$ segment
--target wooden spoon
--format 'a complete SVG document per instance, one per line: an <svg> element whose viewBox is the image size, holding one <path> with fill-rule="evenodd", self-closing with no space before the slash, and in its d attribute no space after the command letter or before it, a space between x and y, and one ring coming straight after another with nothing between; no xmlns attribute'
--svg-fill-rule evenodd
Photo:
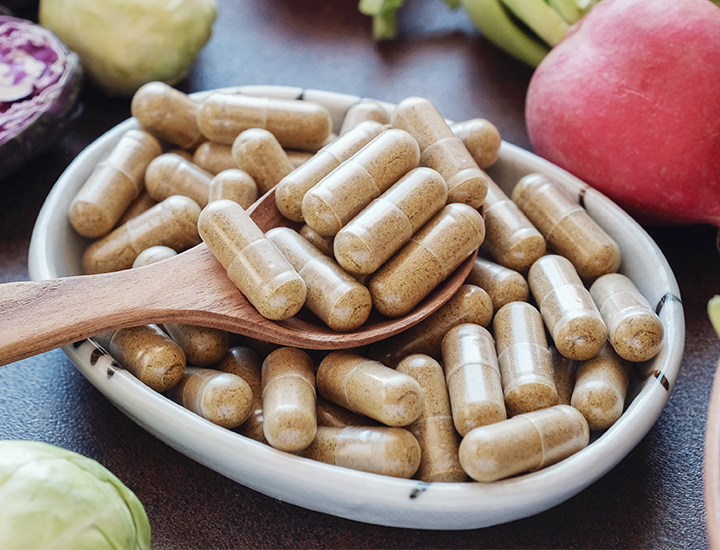
<svg viewBox="0 0 720 550"><path fill-rule="evenodd" d="M151 323L181 323L213 327L274 343L308 349L348 349L381 340L408 328L428 316L448 300L464 282L473 264L477 251L465 260L463 264L408 315L393 320L374 313L360 329L347 333L334 332L305 310L296 316L282 321L271 321L261 316L230 280L222 267L204 243L169 259L139 268L96 275L84 275L34 282L14 282L0 285L0 366L65 345L79 341L105 331ZM299 225L284 218L277 209L272 189L247 210L263 232L280 225L298 229Z"/></svg>

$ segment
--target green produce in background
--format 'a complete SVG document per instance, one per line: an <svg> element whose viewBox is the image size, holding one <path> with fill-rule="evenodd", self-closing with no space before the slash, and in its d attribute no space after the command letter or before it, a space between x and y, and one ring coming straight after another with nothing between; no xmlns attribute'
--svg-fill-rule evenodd
<svg viewBox="0 0 720 550"><path fill-rule="evenodd" d="M141 550L150 548L151 533L148 518L140 501L118 478L96 461L73 452L48 444L30 441L0 441L0 549L90 549L95 550L108 549Z"/></svg>
<svg viewBox="0 0 720 550"><path fill-rule="evenodd" d="M87 77L109 95L130 96L143 84L158 80L173 85L183 78L209 39L217 13L216 0L41 0L39 7L39 23L51 30L73 50L78 53Z"/></svg>
<svg viewBox="0 0 720 550"><path fill-rule="evenodd" d="M600 0L444 0L447 5L455 10L461 4L484 37L509 54L532 67L536 67L549 51L563 39L569 28L593 8ZM396 38L396 22L397 12L403 4L403 0L359 0L359 11L373 18L373 35L376 40L390 40ZM716 4L720 5L720 0L711 0Z"/></svg>

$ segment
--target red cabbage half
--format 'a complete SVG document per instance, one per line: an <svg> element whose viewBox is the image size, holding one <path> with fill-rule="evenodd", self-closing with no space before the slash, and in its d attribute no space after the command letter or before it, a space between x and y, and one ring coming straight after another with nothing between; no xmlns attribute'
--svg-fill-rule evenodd
<svg viewBox="0 0 720 550"><path fill-rule="evenodd" d="M40 153L59 138L76 111L83 74L77 54L68 49L53 33L41 26L30 21L9 16L0 16L0 178Z"/></svg>

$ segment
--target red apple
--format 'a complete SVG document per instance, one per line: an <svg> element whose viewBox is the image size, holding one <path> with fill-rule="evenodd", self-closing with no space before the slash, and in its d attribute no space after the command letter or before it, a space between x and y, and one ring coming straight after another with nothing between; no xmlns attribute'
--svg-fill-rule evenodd
<svg viewBox="0 0 720 550"><path fill-rule="evenodd" d="M603 0L573 27L564 40L545 57L532 76L526 98L526 117L530 141L536 153L562 167L607 195L640 221L651 224L683 224L706 223L720 226L720 7L707 0Z"/></svg>

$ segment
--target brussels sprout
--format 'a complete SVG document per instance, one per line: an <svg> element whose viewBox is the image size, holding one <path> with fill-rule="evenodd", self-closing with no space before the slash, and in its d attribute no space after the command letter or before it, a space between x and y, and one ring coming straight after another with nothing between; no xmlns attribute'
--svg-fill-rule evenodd
<svg viewBox="0 0 720 550"><path fill-rule="evenodd" d="M97 462L81 455L49 444L29 441L0 441L0 548L15 549L43 549L47 550L64 548L83 549L150 549L150 526L144 508L136 496L113 474Z"/></svg>
<svg viewBox="0 0 720 550"><path fill-rule="evenodd" d="M41 152L60 137L68 123L76 112L76 105L82 81L82 72L78 56L67 48L52 32L30 21L0 14L0 178Z"/></svg>
<svg viewBox="0 0 720 550"><path fill-rule="evenodd" d="M183 78L210 37L217 10L216 0L41 0L39 7L39 23L51 30L79 55L88 79L110 95L131 96L142 84L157 80L173 85Z"/></svg>

